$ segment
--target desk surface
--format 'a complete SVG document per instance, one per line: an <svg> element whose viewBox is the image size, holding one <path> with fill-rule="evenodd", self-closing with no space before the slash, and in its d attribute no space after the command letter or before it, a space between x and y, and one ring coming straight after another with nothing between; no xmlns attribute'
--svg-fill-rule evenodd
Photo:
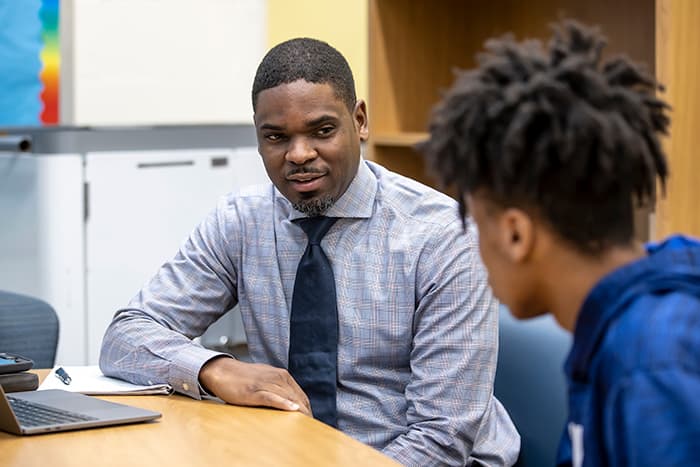
<svg viewBox="0 0 700 467"><path fill-rule="evenodd" d="M0 432L1 466L8 467L96 465L100 466L213 466L224 465L247 466L398 466L395 462L377 451L322 423L301 414L268 409L231 406L211 401L198 401L179 395L166 396L110 396L103 399L159 411L164 415L159 421L120 426L32 436L17 436ZM38 370L41 380L47 374L47 370Z"/></svg>

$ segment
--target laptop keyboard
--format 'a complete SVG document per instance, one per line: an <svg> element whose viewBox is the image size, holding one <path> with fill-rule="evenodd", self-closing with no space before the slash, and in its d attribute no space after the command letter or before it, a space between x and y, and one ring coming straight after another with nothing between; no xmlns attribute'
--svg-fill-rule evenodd
<svg viewBox="0 0 700 467"><path fill-rule="evenodd" d="M60 424L84 421L97 420L96 418L46 406L37 403L15 398L8 395L7 398L21 426L30 427Z"/></svg>

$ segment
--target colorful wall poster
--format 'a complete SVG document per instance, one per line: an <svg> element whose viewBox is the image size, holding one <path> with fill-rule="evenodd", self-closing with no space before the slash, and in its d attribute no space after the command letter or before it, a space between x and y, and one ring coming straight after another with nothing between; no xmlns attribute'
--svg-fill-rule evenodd
<svg viewBox="0 0 700 467"><path fill-rule="evenodd" d="M55 124L59 123L59 78L60 60L59 37L59 0L0 0L0 126L34 126Z"/></svg>

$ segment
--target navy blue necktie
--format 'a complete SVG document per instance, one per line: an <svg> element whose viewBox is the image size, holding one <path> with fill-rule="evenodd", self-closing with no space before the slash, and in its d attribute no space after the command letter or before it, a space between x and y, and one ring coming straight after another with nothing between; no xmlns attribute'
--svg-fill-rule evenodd
<svg viewBox="0 0 700 467"><path fill-rule="evenodd" d="M333 272L329 261L320 245L321 240L338 218L319 216L296 221L308 236L308 244L298 266L293 292L290 323L289 363L288 370L309 398L314 417L330 426L337 427L336 391L337 383L337 360L338 326L336 292Z"/></svg>

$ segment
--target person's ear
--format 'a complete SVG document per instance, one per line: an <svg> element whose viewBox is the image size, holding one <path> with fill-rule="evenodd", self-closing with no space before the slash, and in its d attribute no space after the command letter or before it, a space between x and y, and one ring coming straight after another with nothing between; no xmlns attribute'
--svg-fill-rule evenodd
<svg viewBox="0 0 700 467"><path fill-rule="evenodd" d="M502 236L501 243L505 252L511 261L517 263L521 263L529 257L534 245L535 235L533 219L524 211L514 208L509 208L504 211L500 217L501 226L500 231Z"/></svg>
<svg viewBox="0 0 700 467"><path fill-rule="evenodd" d="M368 137L368 124L366 104L364 100L358 100L354 106L353 115L353 120L359 135L361 141L367 141Z"/></svg>

